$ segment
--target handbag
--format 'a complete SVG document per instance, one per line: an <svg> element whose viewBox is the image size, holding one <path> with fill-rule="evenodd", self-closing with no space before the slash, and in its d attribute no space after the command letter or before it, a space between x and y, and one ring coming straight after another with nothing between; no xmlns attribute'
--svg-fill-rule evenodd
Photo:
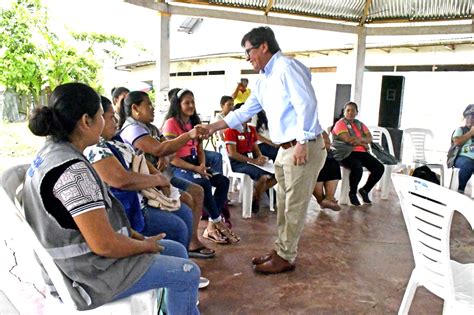
<svg viewBox="0 0 474 315"><path fill-rule="evenodd" d="M462 146L461 146L454 144L453 140L452 139L455 131L453 131L451 138L451 145L448 151L447 156L447 167L450 168L454 167L454 163L460 151ZM469 129L465 126L462 126L464 127L461 127L463 136Z"/></svg>
<svg viewBox="0 0 474 315"><path fill-rule="evenodd" d="M371 149L371 151L373 154L382 164L387 165L394 165L398 164L398 160L384 149L382 146L377 143L372 142L370 143Z"/></svg>
<svg viewBox="0 0 474 315"><path fill-rule="evenodd" d="M162 191L156 188L149 188L140 190L142 194L147 200L147 204L150 206L161 209L161 210L174 211L178 210L181 206L179 190L173 186L170 186L170 197L166 196ZM132 162L132 170L135 172L148 175L150 174L144 155L134 155Z"/></svg>
<svg viewBox="0 0 474 315"><path fill-rule="evenodd" d="M461 147L453 143L449 149L447 155L447 167L450 168L454 167L454 163L460 151Z"/></svg>

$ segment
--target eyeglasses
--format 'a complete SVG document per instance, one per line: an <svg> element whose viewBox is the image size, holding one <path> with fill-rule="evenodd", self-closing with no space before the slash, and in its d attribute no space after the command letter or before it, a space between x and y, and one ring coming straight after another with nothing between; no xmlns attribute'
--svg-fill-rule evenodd
<svg viewBox="0 0 474 315"><path fill-rule="evenodd" d="M260 44L253 46L249 48L245 49L245 57L248 58L251 56L249 55L251 50L256 49L260 47Z"/></svg>

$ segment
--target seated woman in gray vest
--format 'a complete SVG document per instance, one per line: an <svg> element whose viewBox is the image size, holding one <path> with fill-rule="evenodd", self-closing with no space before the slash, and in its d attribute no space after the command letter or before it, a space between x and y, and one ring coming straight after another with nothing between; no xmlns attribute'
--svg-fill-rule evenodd
<svg viewBox="0 0 474 315"><path fill-rule="evenodd" d="M153 236L147 238L132 230L121 203L115 198L82 153L86 147L98 143L104 124L99 95L89 86L79 83L69 83L57 87L51 95L48 106L35 109L29 122L29 128L35 135L48 137L43 147L39 150L26 175L22 198L26 218L40 241L63 273L71 296L80 310L92 309L112 301L155 288L168 288L167 303L169 314L200 314L196 305L200 271L196 264L189 260L184 246L171 240L163 240L164 234ZM47 274L43 272L46 283L51 284Z"/></svg>
<svg viewBox="0 0 474 315"><path fill-rule="evenodd" d="M155 235L163 232L167 234L166 238L179 242L189 249L188 255L193 258L210 258L215 255L214 251L205 247L199 240L197 236L198 220L193 221L193 215L190 208L184 203L192 198L186 192L182 192L182 199L181 208L175 211L166 211L148 205L138 190L162 186L169 192L169 179L163 175L148 161L148 167L152 175L148 175L132 172L132 160L135 155L133 148L123 142L112 139L117 131L117 123L112 105L110 100L102 96L101 101L104 114L104 127L100 141L96 145L90 146L83 152L103 180L109 185L114 196L122 202L133 229L146 236Z"/></svg>
<svg viewBox="0 0 474 315"><path fill-rule="evenodd" d="M349 102L344 105L344 117L339 120L334 126L332 132L333 136L334 158L339 161L342 165L350 170L349 185L350 185L349 198L352 205L357 206L361 205L356 192L360 194L365 204L371 204L369 197L369 193L383 175L384 167L377 159L368 152L369 145L372 140L372 136L367 126L355 118L358 113L357 103ZM363 166L369 170L370 174L366 183L362 188L357 189L363 173Z"/></svg>

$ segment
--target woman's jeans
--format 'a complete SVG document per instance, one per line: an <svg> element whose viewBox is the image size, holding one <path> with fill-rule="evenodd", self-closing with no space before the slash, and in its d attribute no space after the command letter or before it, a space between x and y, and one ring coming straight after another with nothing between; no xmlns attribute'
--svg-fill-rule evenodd
<svg viewBox="0 0 474 315"><path fill-rule="evenodd" d="M140 233L146 236L153 236L162 233L166 233L166 239L172 240L178 242L187 248L188 248L192 234L193 220L193 215L191 209L182 202L180 209L172 212L148 206L142 209L145 221L145 229Z"/></svg>
<svg viewBox="0 0 474 315"><path fill-rule="evenodd" d="M463 156L458 156L455 161L454 166L459 169L459 173L458 178L459 182L458 191L464 192L467 183L471 177L474 172L474 160L470 158ZM472 186L474 186L474 183L471 183Z"/></svg>
<svg viewBox="0 0 474 315"><path fill-rule="evenodd" d="M114 297L115 301L137 293L159 288L167 288L166 301L167 309L169 315L194 314L200 314L196 304L198 296L198 288L200 276L200 269L195 263L188 259L186 248L176 242L169 240L161 240L160 244L165 247L163 252L154 256L154 260L151 266L139 280L128 289Z"/></svg>
<svg viewBox="0 0 474 315"><path fill-rule="evenodd" d="M262 155L266 156L270 159L275 163L276 158L278 153L279 148L270 145L262 142L263 143L258 144L260 150L262 154Z"/></svg>
<svg viewBox="0 0 474 315"><path fill-rule="evenodd" d="M206 166L211 167L212 170L221 174L223 174L223 166L222 155L219 153L214 151L204 150L206 163Z"/></svg>
<svg viewBox="0 0 474 315"><path fill-rule="evenodd" d="M185 179L199 185L203 188L204 192L204 207L208 212L211 219L215 220L220 216L225 203L227 200L227 195L229 187L229 179L221 174L215 174L214 176L210 176L209 179L203 177L197 173L172 166L174 176ZM215 188L214 196L212 193L212 187L216 187Z"/></svg>
<svg viewBox="0 0 474 315"><path fill-rule="evenodd" d="M374 156L367 152L352 152L349 156L341 161L342 165L350 170L349 182L350 188L349 195L353 195L357 194L357 188L363 174L363 167L365 167L369 170L370 174L365 185L362 188L368 193L376 184L381 178L384 172L384 168L383 164L378 161Z"/></svg>

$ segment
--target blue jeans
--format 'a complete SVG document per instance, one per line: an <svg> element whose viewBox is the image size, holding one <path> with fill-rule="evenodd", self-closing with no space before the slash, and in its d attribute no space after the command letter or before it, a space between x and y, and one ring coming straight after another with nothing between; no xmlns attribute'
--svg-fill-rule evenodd
<svg viewBox="0 0 474 315"><path fill-rule="evenodd" d="M462 156L458 156L455 161L454 165L455 167L460 169L458 178L459 182L458 191L464 192L467 183L471 177L474 172L474 160L468 157ZM474 185L474 183L471 184Z"/></svg>
<svg viewBox="0 0 474 315"><path fill-rule="evenodd" d="M206 163L206 166L210 167L213 171L223 174L223 165L222 156L220 153L213 151L204 150Z"/></svg>
<svg viewBox="0 0 474 315"><path fill-rule="evenodd" d="M140 292L142 292L157 288L167 288L166 300L167 310L170 315L179 314L200 314L196 304L198 296L198 288L200 276L200 268L193 262L187 258L187 251L182 245L176 242L168 240L161 240L160 244L165 247L163 253L154 255L154 260L151 266L139 280L128 289L114 297L114 300L118 300Z"/></svg>
<svg viewBox="0 0 474 315"><path fill-rule="evenodd" d="M170 179L170 183L175 187L182 191L187 191L188 187L193 184L192 183L188 181L181 178L173 177Z"/></svg>
<svg viewBox="0 0 474 315"><path fill-rule="evenodd" d="M212 175L209 179L198 176L199 174L192 171L186 170L172 166L173 176L185 179L199 185L203 188L204 192L204 206L208 213L211 219L215 220L220 217L224 204L227 200L227 195L229 187L229 179L221 174ZM212 187L216 188L213 196L212 192Z"/></svg>
<svg viewBox="0 0 474 315"><path fill-rule="evenodd" d="M259 144L258 145L260 150L262 154L262 155L266 156L274 162L275 162L278 152L279 148L277 147L275 147L265 143L261 143Z"/></svg>
<svg viewBox="0 0 474 315"><path fill-rule="evenodd" d="M271 174L258 167L245 162L241 162L231 158L230 159L232 171L246 174L250 176L252 180L256 181L260 179L261 176L268 175L274 176Z"/></svg>
<svg viewBox="0 0 474 315"><path fill-rule="evenodd" d="M146 236L153 236L163 232L166 233L166 239L172 240L178 242L187 248L188 248L192 234L193 220L193 215L191 209L183 203L181 203L181 208L172 212L148 206L142 209L145 221L145 229L140 233Z"/></svg>

